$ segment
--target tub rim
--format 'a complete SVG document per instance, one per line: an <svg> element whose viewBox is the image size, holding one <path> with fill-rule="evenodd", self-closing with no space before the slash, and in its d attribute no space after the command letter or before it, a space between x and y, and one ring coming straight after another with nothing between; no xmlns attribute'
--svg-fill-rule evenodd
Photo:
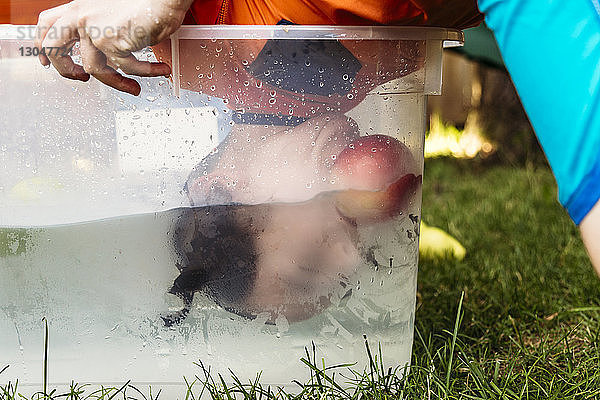
<svg viewBox="0 0 600 400"><path fill-rule="evenodd" d="M320 25L183 25L177 32L178 39L272 39L292 40L296 39L313 40L413 40L442 41L445 47L453 47L462 46L464 42L464 34L460 30L437 27L407 26L342 26ZM0 40L10 39L25 40L32 39L34 25L22 25L0 24Z"/></svg>
<svg viewBox="0 0 600 400"><path fill-rule="evenodd" d="M178 31L178 39L275 39L292 40L297 39L314 40L433 40L445 42L445 47L461 46L464 42L464 33L459 30L436 27L394 26L342 26L320 25L220 25L184 25Z"/></svg>

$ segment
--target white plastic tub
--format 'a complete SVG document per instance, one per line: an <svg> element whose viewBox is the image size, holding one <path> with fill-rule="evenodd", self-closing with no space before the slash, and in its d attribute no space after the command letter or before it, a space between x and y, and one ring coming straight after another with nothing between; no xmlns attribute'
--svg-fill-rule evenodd
<svg viewBox="0 0 600 400"><path fill-rule="evenodd" d="M39 385L42 376L43 316L50 326L50 383L121 383L129 379L161 387L198 373L193 363L199 360L226 377L230 367L244 382L262 371L262 382L283 386L305 379L309 372L299 360L312 342L328 364L357 361L356 370L365 367L364 334L374 346L381 343L385 365L392 367L409 364L413 337L426 96L440 93L442 45L457 45L463 40L460 32L431 28L277 26L269 27L182 27L177 42L158 45L155 55L170 62L172 49L178 49L180 97L173 96L172 82L166 78L140 79L143 91L138 99L92 82L72 82L41 66L34 57L21 56L20 48L31 46L28 27L0 27L0 176L0 367L11 365L0 377L0 383L18 379L21 385ZM397 180L374 187L362 183L378 180L380 172L401 179L411 173L410 184L393 185ZM189 314L176 316L184 305L184 291L194 292ZM357 151L362 145L389 158L369 165L369 150ZM199 161L211 154L213 166L206 171ZM139 57L153 59L154 55L145 50ZM385 191L398 186L401 194Z"/></svg>

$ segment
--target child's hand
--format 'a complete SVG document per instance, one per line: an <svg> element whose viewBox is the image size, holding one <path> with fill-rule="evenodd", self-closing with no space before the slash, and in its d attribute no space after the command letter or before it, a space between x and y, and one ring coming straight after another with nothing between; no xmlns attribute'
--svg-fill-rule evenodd
<svg viewBox="0 0 600 400"><path fill-rule="evenodd" d="M161 76L170 74L170 67L163 63L151 63L137 60L131 53L168 38L181 24L192 0L146 0L142 1L120 0L99 1L95 0L75 0L67 4L41 12L39 17L34 45L40 50L40 62L46 66L52 64L62 76L72 79L86 81L93 76L110 87L138 96L141 89L137 81L124 77L115 70L119 69L127 74L141 76ZM74 63L68 51L76 42L80 42L80 50L83 67Z"/></svg>

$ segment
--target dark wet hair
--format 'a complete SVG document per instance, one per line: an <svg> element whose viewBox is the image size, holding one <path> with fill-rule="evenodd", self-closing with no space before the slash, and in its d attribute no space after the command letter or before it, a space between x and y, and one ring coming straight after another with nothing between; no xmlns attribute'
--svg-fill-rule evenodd
<svg viewBox="0 0 600 400"><path fill-rule="evenodd" d="M180 225L175 231L175 241L177 249L183 255L180 267L180 274L175 280L169 292L183 299L184 308L176 313L162 317L167 327L181 322L189 312L195 292L202 292L225 309L248 318L254 318L243 308L244 300L252 290L257 274L256 262L258 257L254 240L257 224L263 225L258 219L264 214L257 210L248 210L260 206L216 205L217 206L195 207L181 220ZM185 234L187 238L177 237Z"/></svg>

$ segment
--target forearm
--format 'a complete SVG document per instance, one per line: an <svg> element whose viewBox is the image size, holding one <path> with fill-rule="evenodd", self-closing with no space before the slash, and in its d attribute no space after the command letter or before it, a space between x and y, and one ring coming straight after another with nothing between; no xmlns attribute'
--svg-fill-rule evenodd
<svg viewBox="0 0 600 400"><path fill-rule="evenodd" d="M172 17L176 18L178 27L182 23L188 10L189 10L194 0L158 0L158 7L160 10L160 14L168 17ZM150 4L154 3L156 0L146 0Z"/></svg>
<svg viewBox="0 0 600 400"><path fill-rule="evenodd" d="M598 275L600 276L600 200L583 220L580 225L580 229L583 240L589 255Z"/></svg>

